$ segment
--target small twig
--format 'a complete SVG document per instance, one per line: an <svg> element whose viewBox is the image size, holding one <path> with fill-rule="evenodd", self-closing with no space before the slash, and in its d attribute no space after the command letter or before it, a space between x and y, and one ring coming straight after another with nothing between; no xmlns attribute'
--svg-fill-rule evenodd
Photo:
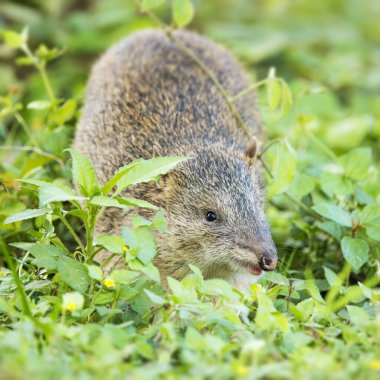
<svg viewBox="0 0 380 380"><path fill-rule="evenodd" d="M268 78L267 78L255 83L254 83L234 96L229 98L230 103L231 102L234 102L243 97L249 93L255 90L262 85L268 82Z"/></svg>
<svg viewBox="0 0 380 380"><path fill-rule="evenodd" d="M171 30L168 30L167 33L168 37L176 44L178 48L187 54L205 73L213 82L216 87L227 103L232 113L236 119L247 136L251 139L253 135L249 131L244 121L232 101L230 101L230 97L223 87L214 74L194 53L191 49L190 49L176 37L171 33Z"/></svg>
<svg viewBox="0 0 380 380"><path fill-rule="evenodd" d="M263 158L262 157L272 146L277 144L281 142L284 139L279 138L277 139L276 139L272 141L258 154L257 158L259 159Z"/></svg>
<svg viewBox="0 0 380 380"><path fill-rule="evenodd" d="M305 128L305 131L307 135L323 152L335 162L339 162L339 160L337 156L325 145L312 133L309 129Z"/></svg>

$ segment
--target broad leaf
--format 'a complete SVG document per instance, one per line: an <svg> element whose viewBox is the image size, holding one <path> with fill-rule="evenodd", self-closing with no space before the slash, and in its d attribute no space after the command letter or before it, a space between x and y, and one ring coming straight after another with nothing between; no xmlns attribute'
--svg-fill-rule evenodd
<svg viewBox="0 0 380 380"><path fill-rule="evenodd" d="M27 107L29 109L38 109L36 110L46 109L50 107L51 106L51 102L47 100L36 100L38 101L34 101L28 104Z"/></svg>
<svg viewBox="0 0 380 380"><path fill-rule="evenodd" d="M58 185L47 183L40 186L38 190L40 203L43 206L49 203L59 201L82 200L83 197L78 196L69 188L65 186Z"/></svg>
<svg viewBox="0 0 380 380"><path fill-rule="evenodd" d="M87 197L92 197L96 195L100 194L100 187L96 176L95 171L91 162L88 158L81 154L73 148L66 149L71 155L73 160L72 169L74 182L76 183L80 190L81 194Z"/></svg>
<svg viewBox="0 0 380 380"><path fill-rule="evenodd" d="M58 271L63 281L72 288L83 294L87 290L90 280L86 266L78 261L70 258L66 258L58 261L57 266Z"/></svg>
<svg viewBox="0 0 380 380"><path fill-rule="evenodd" d="M144 228L139 228L135 230L135 234L137 238L139 241L140 245L137 256L141 261L142 263L147 264L152 260L156 253L156 244L154 238L152 234L148 229Z"/></svg>
<svg viewBox="0 0 380 380"><path fill-rule="evenodd" d="M4 224L15 223L13 222L34 218L43 215L51 213L52 211L47 208L42 208L40 209L27 209L19 213L13 215L5 219Z"/></svg>
<svg viewBox="0 0 380 380"><path fill-rule="evenodd" d="M327 202L325 203L320 203L312 207L313 210L324 217L333 221L343 226L348 227L352 227L352 221L350 213L344 210L340 207L336 205Z"/></svg>
<svg viewBox="0 0 380 380"><path fill-rule="evenodd" d="M122 254L123 252L123 247L125 244L124 239L119 236L111 236L106 235L102 236L96 236L94 244L103 246L104 248L112 253L118 254Z"/></svg>
<svg viewBox="0 0 380 380"><path fill-rule="evenodd" d="M174 0L173 3L173 18L177 26L181 28L187 25L192 19L194 14L194 10L193 5L190 0Z"/></svg>
<svg viewBox="0 0 380 380"><path fill-rule="evenodd" d="M365 226L376 226L380 227L380 205L378 204L372 204L364 207L364 208L360 213L360 224L364 225Z"/></svg>
<svg viewBox="0 0 380 380"><path fill-rule="evenodd" d="M347 176L355 180L359 180L363 179L367 177L370 166L372 162L372 153L370 148L357 148L352 150L348 153L340 157L339 160Z"/></svg>
<svg viewBox="0 0 380 380"><path fill-rule="evenodd" d="M48 270L53 270L57 269L59 261L65 259L66 255L62 250L52 245L34 244L27 249L35 258L36 266L44 268Z"/></svg>
<svg viewBox="0 0 380 380"><path fill-rule="evenodd" d="M124 209L128 209L128 206L122 204L116 199L111 197L103 196L95 196L95 197L91 199L89 203L95 205L106 207L114 207Z"/></svg>
<svg viewBox="0 0 380 380"><path fill-rule="evenodd" d="M190 158L184 157L158 157L148 160L142 160L138 162L134 165L130 167L120 179L116 183L118 192L120 192L126 188L126 187L140 183L143 183L158 179L160 175L166 174L171 170L179 163Z"/></svg>
<svg viewBox="0 0 380 380"><path fill-rule="evenodd" d="M133 198L127 197L129 198L121 197L115 197L115 198L119 203L119 204L128 206L144 208L149 209L156 210L159 208L158 207L147 201L135 198Z"/></svg>
<svg viewBox="0 0 380 380"><path fill-rule="evenodd" d="M361 239L357 239L349 237L344 237L341 244L343 254L347 262L351 264L354 270L357 271L368 261L368 256L369 248L367 242Z"/></svg>
<svg viewBox="0 0 380 380"><path fill-rule="evenodd" d="M98 281L102 281L103 279L103 272L101 267L96 265L86 265L88 271L89 277Z"/></svg>
<svg viewBox="0 0 380 380"><path fill-rule="evenodd" d="M282 193L287 190L288 187L292 181L296 171L296 162L297 164L296 154L294 150L286 139L282 143L277 145L277 148L273 171L273 178L272 182L268 185L268 198L271 199L275 195Z"/></svg>

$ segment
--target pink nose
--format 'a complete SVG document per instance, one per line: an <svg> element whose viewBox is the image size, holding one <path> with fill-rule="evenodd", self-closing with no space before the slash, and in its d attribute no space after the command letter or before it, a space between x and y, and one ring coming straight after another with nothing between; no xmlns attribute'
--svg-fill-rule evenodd
<svg viewBox="0 0 380 380"><path fill-rule="evenodd" d="M277 263L277 259L267 258L269 257L262 256L259 263L261 269L265 271L274 271L276 267Z"/></svg>

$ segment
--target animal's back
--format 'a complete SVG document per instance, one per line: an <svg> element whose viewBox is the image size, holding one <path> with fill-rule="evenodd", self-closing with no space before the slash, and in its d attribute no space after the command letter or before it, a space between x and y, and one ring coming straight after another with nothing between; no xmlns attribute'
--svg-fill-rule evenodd
<svg viewBox="0 0 380 380"><path fill-rule="evenodd" d="M238 145L242 151L248 140L243 131L236 121L227 103L213 81L191 57L183 51L162 31L149 30L136 33L110 48L95 66L88 85L83 115L76 134L75 145L94 162L98 175L104 183L118 168L137 158L151 158L156 148L161 154L168 155L174 152L178 153L178 146L185 143L194 144L209 144ZM192 51L211 71L226 91L232 96L247 88L250 84L248 79L237 62L225 49L198 35L190 32L178 31L173 34ZM235 102L236 107L253 135L261 135L260 124L253 93Z"/></svg>

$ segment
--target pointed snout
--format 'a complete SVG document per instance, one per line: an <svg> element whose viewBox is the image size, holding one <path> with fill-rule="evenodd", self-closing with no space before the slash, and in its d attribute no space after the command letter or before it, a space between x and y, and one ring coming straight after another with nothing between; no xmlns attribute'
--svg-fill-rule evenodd
<svg viewBox="0 0 380 380"><path fill-rule="evenodd" d="M276 250L275 249L271 249L269 250L264 252L262 256L260 257L259 264L260 268L265 271L274 271L276 268L278 259Z"/></svg>

